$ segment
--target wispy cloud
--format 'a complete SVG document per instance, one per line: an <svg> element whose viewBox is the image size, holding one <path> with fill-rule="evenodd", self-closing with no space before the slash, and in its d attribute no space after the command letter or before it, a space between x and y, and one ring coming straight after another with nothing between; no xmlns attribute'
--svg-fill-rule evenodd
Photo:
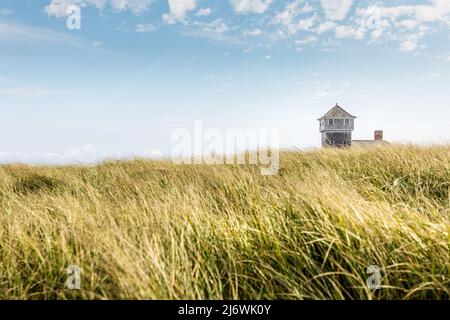
<svg viewBox="0 0 450 320"><path fill-rule="evenodd" d="M97 152L92 145L88 144L78 148L71 148L61 152L50 152L46 151L38 152L20 152L0 151L0 163L25 163L48 164L78 163L92 163L99 160Z"/></svg>
<svg viewBox="0 0 450 320"><path fill-rule="evenodd" d="M156 31L158 29L155 25L147 23L143 23L141 24L137 24L136 27L135 31L139 33L148 33Z"/></svg>
<svg viewBox="0 0 450 320"><path fill-rule="evenodd" d="M197 7L197 0L168 0L169 7L170 11L168 14L164 14L163 17L164 21L168 24L173 24L179 21L184 21L185 17L186 17L187 13L193 10Z"/></svg>
<svg viewBox="0 0 450 320"><path fill-rule="evenodd" d="M196 0L165 0L160 2L168 11L161 16L166 25L182 24L181 33L207 36L216 40L263 35L260 41L292 41L291 47L299 48L295 44L297 35L302 34L302 37L317 36L319 40L308 44L329 42L335 39L364 41L369 44L393 43L400 51L413 53L425 48L423 41L439 27L450 26L450 0L427 0L417 1L413 4L376 0L359 1L349 0L289 0L277 2L282 6L275 6L275 0L232 0L222 1L214 9L214 19L207 18L213 13L212 7L200 6L206 2ZM137 15L142 14L157 2L153 0L46 0L50 2L44 9L49 16L65 17L68 4L76 4L83 8L89 6L104 10L109 9L112 13L128 10ZM130 24L136 26L135 31L140 32L156 31L148 24ZM225 26L235 26L240 30L239 35L230 35ZM221 14L224 6L231 7L235 15ZM244 19L240 15L249 15Z"/></svg>
<svg viewBox="0 0 450 320"><path fill-rule="evenodd" d="M198 16L208 16L212 13L212 9L208 7L206 8L201 8L197 11L195 15Z"/></svg>
<svg viewBox="0 0 450 320"><path fill-rule="evenodd" d="M318 42L318 38L316 36L312 35L309 36L303 39L297 40L295 42L296 44L301 45L309 45Z"/></svg>
<svg viewBox="0 0 450 320"><path fill-rule="evenodd" d="M446 0L431 0L425 4L393 5L386 1L380 1L356 2L352 0L320 0L320 10L314 7L314 1L292 0L280 11L275 13L272 19L272 25L279 27L277 31L278 38L287 39L304 31L329 38L329 33L334 33L333 38L338 39L349 39L365 41L371 44L376 43L397 43L400 51L407 52L414 52L425 47L420 41L442 25L450 25L450 2Z"/></svg>
<svg viewBox="0 0 450 320"><path fill-rule="evenodd" d="M253 37L262 35L262 30L258 28L254 28L256 29L246 30L245 29L244 34L245 36L249 36Z"/></svg>
<svg viewBox="0 0 450 320"><path fill-rule="evenodd" d="M231 0L231 3L236 13L264 13L269 7L273 0Z"/></svg>
<svg viewBox="0 0 450 320"><path fill-rule="evenodd" d="M79 147L70 148L60 151L21 152L13 152L2 150L0 150L0 163L20 163L43 164L79 164L77 163L91 164L110 159L123 159L123 160L136 158L161 159L164 157L164 152L159 149L150 149L135 153L125 153L121 152L109 153L100 153L92 144L86 144Z"/></svg>
<svg viewBox="0 0 450 320"><path fill-rule="evenodd" d="M321 0L321 5L324 11L326 18L330 20L335 20L339 21L345 19L351 8L353 3L353 0Z"/></svg>
<svg viewBox="0 0 450 320"><path fill-rule="evenodd" d="M4 8L0 8L0 15L9 15L14 13L14 11L10 9Z"/></svg>
<svg viewBox="0 0 450 320"><path fill-rule="evenodd" d="M39 97L46 96L63 95L67 95L72 93L65 91L51 90L39 88L1 88L0 86L0 96L5 96L28 97Z"/></svg>
<svg viewBox="0 0 450 320"><path fill-rule="evenodd" d="M20 24L0 21L0 42L12 42L21 43L27 45L50 45L54 44L68 46L82 50L95 51L105 51L94 44L95 43L70 35L49 30Z"/></svg>
<svg viewBox="0 0 450 320"><path fill-rule="evenodd" d="M182 34L184 35L202 38L208 38L217 41L229 43L241 43L238 37L226 34L232 29L223 19L219 18L209 22L205 22L191 21L186 23L182 30Z"/></svg>
<svg viewBox="0 0 450 320"><path fill-rule="evenodd" d="M70 5L76 5L83 8L88 6L92 6L101 9L108 5L114 11L118 12L126 10L130 10L134 14L138 15L144 12L149 9L153 2L153 0L51 0L49 4L44 8L44 12L49 16L61 17L65 17L69 15L67 10Z"/></svg>

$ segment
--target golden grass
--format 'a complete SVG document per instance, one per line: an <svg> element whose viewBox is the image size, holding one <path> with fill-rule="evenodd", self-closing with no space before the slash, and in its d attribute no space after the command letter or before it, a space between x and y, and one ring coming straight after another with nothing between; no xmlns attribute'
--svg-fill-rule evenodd
<svg viewBox="0 0 450 320"><path fill-rule="evenodd" d="M5 299L242 299L449 299L449 231L450 146L391 146L368 149L328 150L282 153L280 175L263 177L256 166L227 166L177 165L164 161L109 161L96 166L43 166L5 165L0 168L0 298ZM81 290L66 289L66 267L76 264L82 268ZM381 269L382 289L374 291L368 289L366 267L377 264Z"/></svg>

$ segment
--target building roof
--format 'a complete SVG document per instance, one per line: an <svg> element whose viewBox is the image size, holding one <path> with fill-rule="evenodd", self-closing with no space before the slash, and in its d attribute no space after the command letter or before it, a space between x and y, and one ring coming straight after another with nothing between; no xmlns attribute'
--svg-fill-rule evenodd
<svg viewBox="0 0 450 320"><path fill-rule="evenodd" d="M356 117L350 114L337 104L332 108L332 109L327 112L324 116L318 119L319 120L330 118L353 118L355 119Z"/></svg>

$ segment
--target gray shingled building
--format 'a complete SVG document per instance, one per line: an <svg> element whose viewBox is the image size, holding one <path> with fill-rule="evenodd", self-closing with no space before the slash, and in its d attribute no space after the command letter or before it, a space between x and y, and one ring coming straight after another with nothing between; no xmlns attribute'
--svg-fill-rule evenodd
<svg viewBox="0 0 450 320"><path fill-rule="evenodd" d="M371 145L381 143L386 143L383 139L383 131L379 130L375 131L375 135L374 140L352 140L352 133L354 130L354 122L357 117L350 114L337 104L332 109L327 112L324 116L318 119L320 123L320 131L322 135L322 147L339 147L362 146Z"/></svg>

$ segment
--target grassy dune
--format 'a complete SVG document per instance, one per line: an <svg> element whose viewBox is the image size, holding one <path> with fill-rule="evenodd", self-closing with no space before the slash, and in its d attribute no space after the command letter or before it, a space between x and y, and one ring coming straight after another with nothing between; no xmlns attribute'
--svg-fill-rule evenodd
<svg viewBox="0 0 450 320"><path fill-rule="evenodd" d="M105 162L97 166L36 167L20 165L0 166L0 299L91 299L132 298L147 299L450 299L449 232L450 145L430 147L400 146L369 149L325 150L306 152L286 152L281 155L281 170L278 176L263 177L255 166L204 166L178 165L162 161ZM81 290L68 290L65 285L68 265L78 265L82 268ZM381 269L381 289L374 291L367 288L368 265L378 265Z"/></svg>

